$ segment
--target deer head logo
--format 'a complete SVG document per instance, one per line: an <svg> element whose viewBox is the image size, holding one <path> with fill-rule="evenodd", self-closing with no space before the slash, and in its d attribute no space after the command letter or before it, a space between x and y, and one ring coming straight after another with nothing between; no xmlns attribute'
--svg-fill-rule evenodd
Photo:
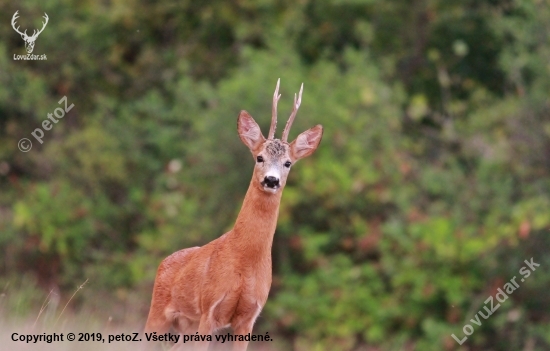
<svg viewBox="0 0 550 351"><path fill-rule="evenodd" d="M33 30L33 34L29 37L26 33L27 30L24 32L19 31L19 25L16 29L16 21L18 17L18 11L16 11L12 18L11 24L15 31L20 34L22 38L25 42L25 46L26 50L29 54L32 53L32 52L34 48L35 42L39 34L43 31L47 24L49 19L46 13L43 17L45 20L45 22L43 22L43 26L41 30L37 31L38 30Z"/></svg>

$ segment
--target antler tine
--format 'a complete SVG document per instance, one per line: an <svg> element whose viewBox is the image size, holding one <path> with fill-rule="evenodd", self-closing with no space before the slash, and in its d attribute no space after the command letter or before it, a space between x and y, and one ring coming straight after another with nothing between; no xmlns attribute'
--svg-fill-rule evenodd
<svg viewBox="0 0 550 351"><path fill-rule="evenodd" d="M49 18L47 14L45 13L46 14L42 17L45 19L45 22L43 22L43 28L46 26L49 20Z"/></svg>
<svg viewBox="0 0 550 351"><path fill-rule="evenodd" d="M36 34L37 37L45 28L48 23L49 19L49 18L45 12L45 15L43 17L45 20L45 22L42 22L43 24L42 30L41 28ZM35 36L34 34L33 32L33 36Z"/></svg>
<svg viewBox="0 0 550 351"><path fill-rule="evenodd" d="M23 32L22 34L19 30L20 26L15 27L16 25L16 20L19 18L18 13L18 9L14 15L13 15L11 23L15 31L21 35L25 34Z"/></svg>
<svg viewBox="0 0 550 351"><path fill-rule="evenodd" d="M301 103L302 94L303 90L303 82L302 84L297 98L295 93L294 99L294 103L292 112L286 124L281 140L285 142L287 141L290 129Z"/></svg>
<svg viewBox="0 0 550 351"><path fill-rule="evenodd" d="M15 23L17 19L18 17L19 19L18 13L18 9L14 14L12 18L12 25L15 25Z"/></svg>
<svg viewBox="0 0 550 351"><path fill-rule="evenodd" d="M275 134L277 122L277 104L281 96L279 93L280 77L277 82L273 98L272 113L272 119L270 128L268 136L268 139L273 139Z"/></svg>

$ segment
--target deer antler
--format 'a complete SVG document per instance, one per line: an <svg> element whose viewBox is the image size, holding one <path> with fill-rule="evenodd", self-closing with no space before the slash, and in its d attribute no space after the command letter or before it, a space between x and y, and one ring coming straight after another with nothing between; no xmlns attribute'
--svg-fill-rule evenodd
<svg viewBox="0 0 550 351"><path fill-rule="evenodd" d="M291 114L287 122L283 131L282 139L280 139L284 142L286 142L289 134L290 129L296 115L301 103L302 94L303 90L303 82L302 84L299 92L298 97L298 99L295 93L294 100L293 109Z"/></svg>
<svg viewBox="0 0 550 351"><path fill-rule="evenodd" d="M275 134L277 122L277 103L281 96L279 93L280 77L277 82L273 98L272 113L272 119L270 128L268 136L268 139L273 139Z"/></svg>
<svg viewBox="0 0 550 351"><path fill-rule="evenodd" d="M37 31L38 30L33 30L33 34L29 37L26 33L26 29L24 33L19 31L20 25L19 27L18 25L16 29L16 21L19 18L18 13L18 9L14 15L13 15L11 23L14 30L23 37L28 39L35 39L45 28L49 20L49 16L45 13L43 17L46 21L41 23L43 23L43 28Z"/></svg>
<svg viewBox="0 0 550 351"><path fill-rule="evenodd" d="M43 23L43 27L35 34L36 30L33 31L33 33L32 37L35 38L44 30L49 20L49 18L45 12L45 15L43 17L45 20L46 21L41 23Z"/></svg>
<svg viewBox="0 0 550 351"><path fill-rule="evenodd" d="M18 17L18 9L14 15L13 15L11 23L14 30L22 36L27 36L26 31L26 29L24 33L23 33L19 31L19 25L16 29L16 21Z"/></svg>

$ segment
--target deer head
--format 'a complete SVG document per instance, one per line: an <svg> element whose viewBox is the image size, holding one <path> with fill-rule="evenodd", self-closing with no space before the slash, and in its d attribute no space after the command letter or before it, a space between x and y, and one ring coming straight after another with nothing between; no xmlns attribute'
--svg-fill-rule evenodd
<svg viewBox="0 0 550 351"><path fill-rule="evenodd" d="M277 103L280 98L279 91L280 78L277 83L273 98L272 117L271 124L267 140L263 135L258 125L248 112L242 110L238 119L238 132L242 141L250 150L256 162L252 181L256 184L258 188L265 192L275 194L284 188L291 166L297 161L312 154L317 149L322 137L323 129L320 124L301 133L290 145L287 140L291 126L301 103L303 83L297 98L295 93L293 109L283 132L281 140L274 138L277 121Z"/></svg>
<svg viewBox="0 0 550 351"><path fill-rule="evenodd" d="M49 19L46 13L43 17L45 20L45 22L43 22L43 26L41 30L33 30L33 34L29 37L26 33L27 30L24 32L19 31L19 25L16 29L16 21L18 17L18 11L15 11L17 12L13 15L11 23L14 30L21 35L22 39L25 41L25 45L26 51L31 54L34 48L35 41L40 33L43 31L47 24Z"/></svg>

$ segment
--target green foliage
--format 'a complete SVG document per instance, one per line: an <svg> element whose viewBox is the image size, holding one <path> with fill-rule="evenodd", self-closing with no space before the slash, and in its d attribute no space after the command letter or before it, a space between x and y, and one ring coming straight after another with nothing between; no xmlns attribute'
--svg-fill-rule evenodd
<svg viewBox="0 0 550 351"><path fill-rule="evenodd" d="M550 191L550 50L550 8L547 1L498 0L483 2L336 1L87 2L59 1L21 5L21 26L31 28L46 11L51 21L36 43L35 54L47 53L48 61L13 61L10 56L23 53L23 42L8 25L0 28L0 62L0 251L0 284L16 283L0 308L7 315L26 315L40 308L42 300L30 292L35 286L69 295L88 278L87 287L73 305L76 310L101 310L116 319L144 320L157 265L163 257L181 248L204 244L231 228L250 179L253 161L236 134L236 117L245 108L266 131L270 123L271 99L276 78L281 78L280 124L291 109L292 95L304 81L303 102L289 139L315 124L324 125L324 137L317 152L294 167L285 190L273 249L274 277L272 293L257 327L276 335L280 347L302 350L357 350L372 347L382 350L546 350L550 344L548 250ZM542 266L460 347L453 339L495 290L516 275L526 259L532 258ZM55 108L63 95L76 106L38 142L30 135ZM16 9L9 1L0 0L0 19L7 24ZM24 154L15 146L20 138L31 138L34 149Z"/></svg>

